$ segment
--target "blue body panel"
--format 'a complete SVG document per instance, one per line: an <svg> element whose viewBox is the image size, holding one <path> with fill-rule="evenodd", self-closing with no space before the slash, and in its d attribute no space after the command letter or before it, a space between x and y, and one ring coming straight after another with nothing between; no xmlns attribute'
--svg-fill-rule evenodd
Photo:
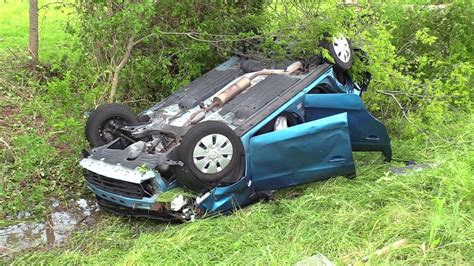
<svg viewBox="0 0 474 266"><path fill-rule="evenodd" d="M343 113L280 130L275 131L251 138L250 147L252 173L255 190L271 190L328 178L332 176L351 174L355 172L349 135L347 115Z"/></svg>
<svg viewBox="0 0 474 266"><path fill-rule="evenodd" d="M390 140L385 126L368 112L359 96L352 94L307 94L304 101L305 113L305 117L306 121L314 120L344 112L347 112L348 116L350 137L353 151L381 151L384 155L387 161L390 161L392 156Z"/></svg>
<svg viewBox="0 0 474 266"><path fill-rule="evenodd" d="M241 180L231 185L223 187L217 187L211 190L207 196L199 205L201 209L209 213L223 212L230 211L235 209L249 204L253 202L252 196L255 192L252 181L249 176L244 176Z"/></svg>
<svg viewBox="0 0 474 266"><path fill-rule="evenodd" d="M250 203L246 196L257 191L268 190L306 183L329 178L338 175L350 175L355 173L355 169L352 156L352 150L368 151L373 150L383 150L384 154L391 156L390 142L384 125L370 115L360 99L360 92L350 79L345 86L338 82L331 68L321 75L312 83L241 137L245 152L246 167L244 178L230 186L214 188L199 207L210 212L224 212ZM258 136L254 136L256 132L284 111L290 111L300 116L305 123L292 127ZM371 141L357 142L364 131L355 133L354 136L356 141L352 141L352 130L357 129L357 122L370 124L369 129L373 129L383 141L378 145ZM315 86L326 83L340 88L341 93L325 94L308 94ZM321 113L316 112L319 106L311 106L314 99L318 104L321 99L317 100L312 96L324 96L329 100L326 106L321 105ZM302 163L306 168L293 167L284 160L289 160L301 167ZM317 153L318 148L313 147L322 144L321 148L325 152ZM318 144L305 146L306 141L311 141ZM329 111L326 107L335 106L335 110ZM283 165L290 168L285 170Z"/></svg>
<svg viewBox="0 0 474 266"><path fill-rule="evenodd" d="M225 212L233 209L239 206L244 206L250 203L250 199L241 195L251 195L254 191L268 190L271 188L264 185L272 185L272 179L261 178L260 181L252 182L260 178L253 172L257 165L251 161L257 156L251 152L251 139L254 138L255 133L281 113L288 110L298 114L304 117L304 111L303 106L305 97L309 91L319 84L325 83L334 85L340 88L343 93L339 93L336 95L343 95L346 93L358 93L351 80L344 86L339 83L335 77L331 68L322 74L313 82L267 117L241 137L242 142L245 150L245 157L246 165L244 177L237 182L229 186L223 187L216 187L209 192L209 196L198 206L202 209L209 212ZM352 155L347 155L347 152L341 152L346 160L336 166L332 164L325 169L320 165L321 172L313 176L316 171L310 171L310 174L306 173L302 177L291 180L285 180L281 178L282 182L291 182L291 186L323 179L336 175L342 175L354 173L354 167L352 159ZM350 152L350 142L348 143L349 135L346 130L346 137L338 137L346 140L341 150L346 151L348 146ZM264 169L270 169L272 165L262 165L257 166ZM338 149L339 142L333 148ZM280 133L282 130L273 133ZM345 130L340 130L340 134ZM266 157L271 155L264 154ZM254 183L257 183L257 188ZM329 122L325 121L323 124ZM329 176L325 175L327 172Z"/></svg>

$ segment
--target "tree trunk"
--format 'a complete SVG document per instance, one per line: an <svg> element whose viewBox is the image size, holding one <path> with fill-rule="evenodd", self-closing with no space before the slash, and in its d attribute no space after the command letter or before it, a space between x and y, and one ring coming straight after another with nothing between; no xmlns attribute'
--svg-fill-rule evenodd
<svg viewBox="0 0 474 266"><path fill-rule="evenodd" d="M133 37L130 37L128 41L124 55L120 63L116 66L115 67L113 72L112 85L111 90L109 96L109 102L114 102L118 84L119 82L119 76L120 72L123 67L127 62L129 59L131 55L132 50L135 44L136 44Z"/></svg>
<svg viewBox="0 0 474 266"><path fill-rule="evenodd" d="M28 48L33 60L32 65L32 67L34 70L36 65L39 61L39 56L38 51L39 43L38 20L38 0L30 0L29 3L29 44Z"/></svg>

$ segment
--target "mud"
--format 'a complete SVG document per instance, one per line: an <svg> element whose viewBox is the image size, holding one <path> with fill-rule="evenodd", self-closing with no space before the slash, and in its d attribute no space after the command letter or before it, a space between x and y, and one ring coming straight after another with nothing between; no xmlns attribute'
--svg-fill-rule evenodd
<svg viewBox="0 0 474 266"><path fill-rule="evenodd" d="M94 223L98 216L96 213L98 211L98 207L95 201L91 201L84 199L78 199L80 200L68 202L66 205L58 202L53 202L52 207L53 211L48 215L46 220L42 222L23 222L11 225L4 228L0 228L0 256L4 257L26 249L42 247L54 247L65 243L71 235L73 231L81 225ZM29 212L21 212L15 217L6 217L11 221L28 219L33 215Z"/></svg>

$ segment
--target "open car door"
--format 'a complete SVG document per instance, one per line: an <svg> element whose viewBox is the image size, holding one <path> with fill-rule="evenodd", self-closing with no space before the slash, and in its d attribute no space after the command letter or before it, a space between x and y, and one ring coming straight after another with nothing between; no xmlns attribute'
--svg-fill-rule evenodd
<svg viewBox="0 0 474 266"><path fill-rule="evenodd" d="M341 113L276 131L256 136L250 139L250 167L252 168L253 182L256 190L271 190L341 175L351 175L355 173L355 169L353 161L347 114Z"/></svg>
<svg viewBox="0 0 474 266"><path fill-rule="evenodd" d="M304 101L305 113L305 117L306 121L311 121L341 113L347 113L350 138L353 151L378 151L383 153L386 161L391 161L392 155L390 140L385 125L370 114L365 107L360 97L354 94L307 94Z"/></svg>

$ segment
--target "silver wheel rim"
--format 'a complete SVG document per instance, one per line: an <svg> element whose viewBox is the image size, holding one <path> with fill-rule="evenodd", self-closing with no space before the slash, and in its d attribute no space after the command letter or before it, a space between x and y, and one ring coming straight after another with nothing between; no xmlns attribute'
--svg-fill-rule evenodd
<svg viewBox="0 0 474 266"><path fill-rule="evenodd" d="M351 54L351 52L349 44L346 38L342 37L337 37L339 38L335 38L333 44L332 44L336 55L338 59L344 63L346 63L350 60Z"/></svg>
<svg viewBox="0 0 474 266"><path fill-rule="evenodd" d="M205 174L215 174L220 172L226 168L230 162L232 158L233 154L233 148L232 144L229 139L225 136L221 134L212 134L204 137L198 141L193 151L193 161L196 168L200 171Z"/></svg>
<svg viewBox="0 0 474 266"><path fill-rule="evenodd" d="M278 116L276 120L274 126L274 131L280 130L283 129L288 128L288 120L286 116Z"/></svg>

